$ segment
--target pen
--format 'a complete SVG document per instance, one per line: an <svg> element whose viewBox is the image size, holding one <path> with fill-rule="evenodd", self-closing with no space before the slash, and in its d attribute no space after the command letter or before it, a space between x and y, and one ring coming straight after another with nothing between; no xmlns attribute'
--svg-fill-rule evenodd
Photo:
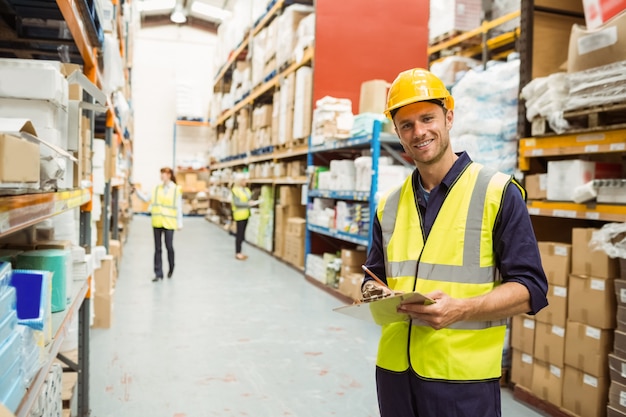
<svg viewBox="0 0 626 417"><path fill-rule="evenodd" d="M363 271L373 278L373 279L384 287L389 289L389 287L379 278L364 265L362 265L362 267ZM392 294L393 295L394 295L394 291L390 289Z"/></svg>

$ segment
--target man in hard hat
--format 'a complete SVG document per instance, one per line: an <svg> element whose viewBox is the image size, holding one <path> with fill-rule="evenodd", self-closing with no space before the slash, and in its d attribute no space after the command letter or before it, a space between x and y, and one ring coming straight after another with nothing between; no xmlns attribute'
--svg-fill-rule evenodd
<svg viewBox="0 0 626 417"><path fill-rule="evenodd" d="M386 115L391 119L404 150L413 160L417 168L404 183L379 201L374 226L372 243L366 266L390 288L385 288L367 276L362 287L364 296L381 291L409 292L417 291L435 300L431 305L406 304L398 310L411 316L411 320L383 326L377 359L376 380L381 417L454 417L501 416L499 381L507 318L520 313L534 314L546 306L547 281L542 268L536 240L525 204L525 191L513 178L473 162L465 152L454 153L450 145L450 132L454 119L454 100L441 80L425 69L412 69L399 74L389 90Z"/></svg>

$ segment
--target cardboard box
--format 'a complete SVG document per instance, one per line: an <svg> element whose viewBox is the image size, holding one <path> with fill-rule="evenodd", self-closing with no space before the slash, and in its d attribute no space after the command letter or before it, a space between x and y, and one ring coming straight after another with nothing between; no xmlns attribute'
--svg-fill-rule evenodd
<svg viewBox="0 0 626 417"><path fill-rule="evenodd" d="M626 359L626 332L618 330L614 331L614 341L613 352L616 356L621 358Z"/></svg>
<svg viewBox="0 0 626 417"><path fill-rule="evenodd" d="M626 0L583 0L585 19L587 29L594 29L599 27L626 9Z"/></svg>
<svg viewBox="0 0 626 417"><path fill-rule="evenodd" d="M36 241L36 249L39 250L49 249L70 250L72 247L72 242L68 240L51 240L47 241Z"/></svg>
<svg viewBox="0 0 626 417"><path fill-rule="evenodd" d="M360 90L360 98L358 110L359 114L370 113L383 114L387 104L387 91L389 87L389 83L384 80L370 80L362 83Z"/></svg>
<svg viewBox="0 0 626 417"><path fill-rule="evenodd" d="M563 368L564 362L565 340L565 328L555 325L545 324L547 323L536 322L535 335L534 358Z"/></svg>
<svg viewBox="0 0 626 417"><path fill-rule="evenodd" d="M340 272L340 276L345 276L353 274L360 274L361 278L363 278L364 274L361 268L361 266L348 266L342 265L341 268Z"/></svg>
<svg viewBox="0 0 626 417"><path fill-rule="evenodd" d="M594 377L569 366L565 366L564 374L563 397L563 402L562 407L573 412L581 417L599 417L605 414L608 395L608 391L609 381L607 377Z"/></svg>
<svg viewBox="0 0 626 417"><path fill-rule="evenodd" d="M286 236L289 237L304 239L306 231L306 219L297 217L292 217L287 219L287 225Z"/></svg>
<svg viewBox="0 0 626 417"><path fill-rule="evenodd" d="M511 347L524 353L530 354L532 355L534 351L535 333L536 322L532 316L526 315L517 315L512 317L511 334Z"/></svg>
<svg viewBox="0 0 626 417"><path fill-rule="evenodd" d="M113 318L113 297L114 291L112 290L108 293L96 293L94 297L94 319L92 327L95 328L101 328L106 329L111 327Z"/></svg>
<svg viewBox="0 0 626 417"><path fill-rule="evenodd" d="M538 397L560 407L562 403L563 375L563 368L537 360L533 364L531 391Z"/></svg>
<svg viewBox="0 0 626 417"><path fill-rule="evenodd" d="M112 256L118 261L121 259L122 255L122 245L120 241L111 239L109 242L109 254Z"/></svg>
<svg viewBox="0 0 626 417"><path fill-rule="evenodd" d="M547 174L525 175L525 188L527 192L527 198L530 200L543 200L547 198Z"/></svg>
<svg viewBox="0 0 626 417"><path fill-rule="evenodd" d="M578 322L602 329L614 329L616 325L616 301L615 301L613 280L580 277L575 275L570 275L570 283L568 305L568 319L572 321Z"/></svg>
<svg viewBox="0 0 626 417"><path fill-rule="evenodd" d="M611 380L619 383L626 386L626 358L621 358L614 354L608 354L609 366L609 372Z"/></svg>
<svg viewBox="0 0 626 417"><path fill-rule="evenodd" d="M101 261L101 267L95 270L94 274L95 286L95 294L109 294L113 290L114 280L114 260L113 256L109 255L105 255Z"/></svg>
<svg viewBox="0 0 626 417"><path fill-rule="evenodd" d="M293 135L294 139L301 139L310 137L312 126L313 100L313 89L312 85L313 79L313 75L312 68L308 67L302 67L296 71L295 86L294 112L293 119Z"/></svg>
<svg viewBox="0 0 626 417"><path fill-rule="evenodd" d="M285 238L285 244L284 251L285 255L284 260L288 262L297 267L304 268L304 262L305 256L304 251L304 240L300 237L296 237L287 235Z"/></svg>
<svg viewBox="0 0 626 417"><path fill-rule="evenodd" d="M568 58L568 50L562 45L568 45L571 35L572 25L577 24L584 24L584 18L573 17L546 12L535 11L533 15L533 39L532 78L544 77L559 71ZM562 3L562 6L571 7L577 3L582 10L582 5L579 1L561 0L557 3ZM546 42L545 39L550 39L550 42ZM544 3L552 3L549 1L544 1Z"/></svg>
<svg viewBox="0 0 626 417"><path fill-rule="evenodd" d="M21 137L21 133L31 134L36 137L36 132L32 124L29 122L18 128L7 123L0 122L0 184L27 184L31 186L39 183L40 177L40 149L39 145Z"/></svg>
<svg viewBox="0 0 626 417"><path fill-rule="evenodd" d="M568 72L575 72L584 70L621 61L626 59L626 12L622 12L609 21L594 29L588 29L580 25L574 25L571 30L568 54L568 63L567 68Z"/></svg>
<svg viewBox="0 0 626 417"><path fill-rule="evenodd" d="M609 405L617 410L622 413L626 413L626 385L622 384L616 381L612 381L610 385L609 392Z"/></svg>
<svg viewBox="0 0 626 417"><path fill-rule="evenodd" d="M617 330L624 332L626 332L626 307L622 306L618 306L617 309L617 313L616 317L617 323Z"/></svg>
<svg viewBox="0 0 626 417"><path fill-rule="evenodd" d="M351 298L352 300L357 301L361 300L362 298L361 286L363 281L363 275L356 273L351 273L349 274L342 274L339 279L339 286L338 288L339 292Z"/></svg>
<svg viewBox="0 0 626 417"><path fill-rule="evenodd" d="M280 186L279 193L279 204L282 206L301 205L302 195L301 196L302 186L282 185L284 186Z"/></svg>
<svg viewBox="0 0 626 417"><path fill-rule="evenodd" d="M626 280L622 279L617 279L614 281L615 287L615 291L617 304L620 306L625 306L626 308ZM621 267L621 263L620 261L620 265Z"/></svg>
<svg viewBox="0 0 626 417"><path fill-rule="evenodd" d="M572 245L553 242L538 242L539 249L543 268L546 276L549 283L558 286L567 287L569 274L571 273L571 265Z"/></svg>
<svg viewBox="0 0 626 417"><path fill-rule="evenodd" d="M547 298L548 298L549 305L537 313L535 317L537 321L550 324L553 324L564 328L566 326L567 318L568 299L567 294L567 289L568 288L554 285L549 285Z"/></svg>
<svg viewBox="0 0 626 417"><path fill-rule="evenodd" d="M343 266L356 266L360 268L365 262L367 257L367 253L365 250L347 249L341 249L341 262Z"/></svg>
<svg viewBox="0 0 626 417"><path fill-rule="evenodd" d="M608 357L613 345L613 331L607 329L603 330L577 322L568 321L566 332L565 357L565 364L581 370L593 376L602 376L608 374Z"/></svg>
<svg viewBox="0 0 626 417"><path fill-rule="evenodd" d="M626 417L626 412L619 410L611 405L608 405L607 408L607 417Z"/></svg>
<svg viewBox="0 0 626 417"><path fill-rule="evenodd" d="M532 385L533 373L533 356L513 348L512 353L511 382L530 389Z"/></svg>
<svg viewBox="0 0 626 417"><path fill-rule="evenodd" d="M560 161L549 161L547 171L547 199L554 201L574 201L574 190L578 187L583 185L595 179L621 178L621 164L612 164L581 160L562 160Z"/></svg>
<svg viewBox="0 0 626 417"><path fill-rule="evenodd" d="M595 278L618 278L620 273L618 260L609 258L603 251L593 251L588 247L594 231L599 230L592 228L572 228L572 274L591 276Z"/></svg>

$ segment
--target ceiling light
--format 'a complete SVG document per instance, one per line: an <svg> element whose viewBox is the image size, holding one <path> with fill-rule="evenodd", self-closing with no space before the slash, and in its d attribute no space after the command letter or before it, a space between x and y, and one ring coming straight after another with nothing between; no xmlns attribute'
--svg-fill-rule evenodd
<svg viewBox="0 0 626 417"><path fill-rule="evenodd" d="M204 3L200 1L194 1L191 6L191 12L206 18L219 21L223 21L231 16L231 12L221 8Z"/></svg>
<svg viewBox="0 0 626 417"><path fill-rule="evenodd" d="M175 8L170 17L170 20L174 23L181 24L186 22L187 21L187 17L183 10L182 6L178 3Z"/></svg>

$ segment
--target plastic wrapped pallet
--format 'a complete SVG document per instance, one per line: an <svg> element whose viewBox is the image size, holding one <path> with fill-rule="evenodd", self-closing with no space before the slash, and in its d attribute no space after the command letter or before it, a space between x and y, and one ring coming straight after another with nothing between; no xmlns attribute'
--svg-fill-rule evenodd
<svg viewBox="0 0 626 417"><path fill-rule="evenodd" d="M277 65L278 68L294 59L294 51L298 41L297 37L298 33L298 27L300 23L305 17L314 12L314 8L310 6L298 4L294 4L284 9L283 13L277 18L278 22L277 32L278 32L276 53Z"/></svg>
<svg viewBox="0 0 626 417"><path fill-rule="evenodd" d="M429 39L431 42L442 35L456 31L468 31L476 28L480 25L482 17L482 0L430 0L430 7L429 30Z"/></svg>
<svg viewBox="0 0 626 417"><path fill-rule="evenodd" d="M296 71L295 82L294 114L293 117L293 135L294 139L308 138L311 132L312 116L313 86L312 88L313 76L313 72L311 67L301 67Z"/></svg>
<svg viewBox="0 0 626 417"><path fill-rule="evenodd" d="M455 99L455 113L454 126L451 132L451 141L454 151L467 151L471 158L475 161L503 172L512 174L516 166L517 148L517 99L519 84L519 60L514 60L510 62L492 65L484 71L471 70L453 87L452 94Z"/></svg>
<svg viewBox="0 0 626 417"><path fill-rule="evenodd" d="M323 144L325 140L344 139L349 138L354 124L354 117L352 111L352 102L348 99L342 99L326 96L316 102L316 107L313 114L313 125L311 141L313 145Z"/></svg>

